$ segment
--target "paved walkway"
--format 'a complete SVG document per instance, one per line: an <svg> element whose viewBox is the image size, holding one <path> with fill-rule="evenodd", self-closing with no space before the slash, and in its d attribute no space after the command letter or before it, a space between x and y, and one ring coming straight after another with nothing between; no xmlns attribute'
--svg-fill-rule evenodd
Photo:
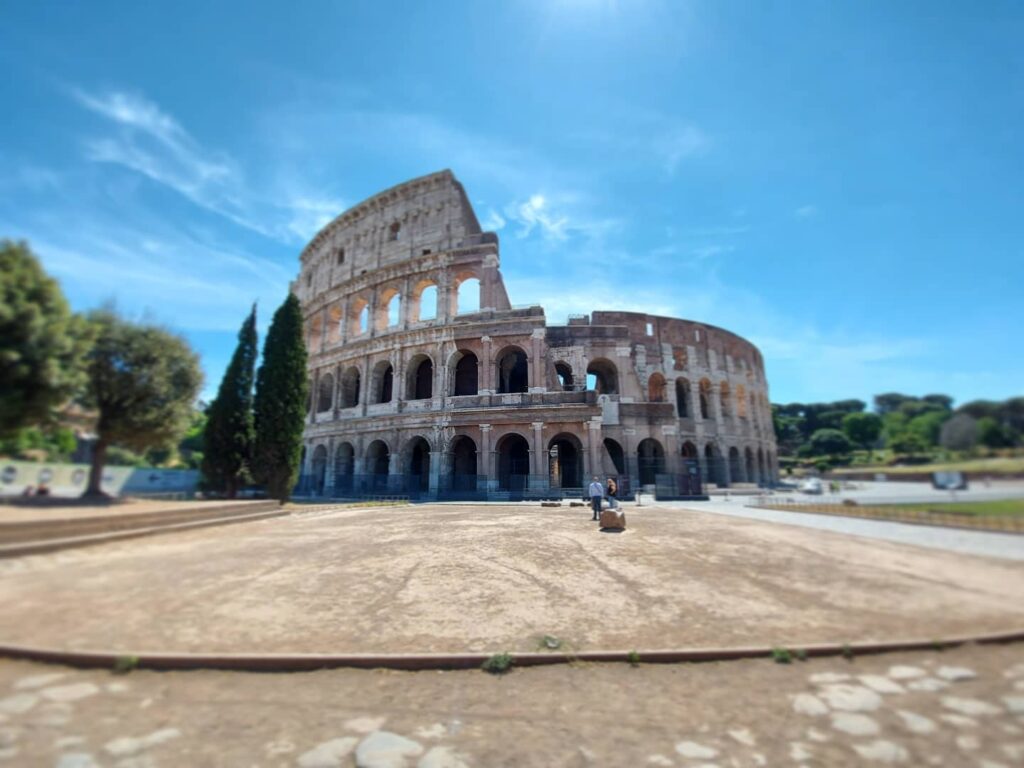
<svg viewBox="0 0 1024 768"><path fill-rule="evenodd" d="M1024 535L996 533L935 526L908 524L820 514L762 509L746 506L754 501L748 498L736 498L729 501L689 502L662 502L658 506L699 511L855 535L934 549L1020 561L1024 561Z"/></svg>
<svg viewBox="0 0 1024 768"><path fill-rule="evenodd" d="M513 670L501 678L477 671L420 673L346 670L274 675L211 671L114 674L0 660L0 765L70 768L146 768L178 766L246 766L316 768L464 768L505 766L509 768L668 768L786 766L813 768L868 766L1007 768L1024 764L1024 646L968 647L950 651L773 664L771 659L682 665L577 665Z"/></svg>

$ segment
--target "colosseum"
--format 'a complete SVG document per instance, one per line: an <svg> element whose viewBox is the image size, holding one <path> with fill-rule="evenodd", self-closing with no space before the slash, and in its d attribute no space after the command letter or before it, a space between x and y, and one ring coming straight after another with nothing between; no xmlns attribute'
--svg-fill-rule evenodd
<svg viewBox="0 0 1024 768"><path fill-rule="evenodd" d="M500 274L498 235L482 231L462 185L446 170L397 185L347 210L323 228L302 251L300 278L291 286L303 306L311 382L300 492L331 497L390 493L430 499L501 499L579 496L592 475L616 477L626 497L641 489L664 498L699 498L711 487L772 483L777 477L776 450L762 356L754 345L730 332L701 322L630 312L593 311L589 316L570 316L565 325L549 325L542 306L512 306Z"/></svg>

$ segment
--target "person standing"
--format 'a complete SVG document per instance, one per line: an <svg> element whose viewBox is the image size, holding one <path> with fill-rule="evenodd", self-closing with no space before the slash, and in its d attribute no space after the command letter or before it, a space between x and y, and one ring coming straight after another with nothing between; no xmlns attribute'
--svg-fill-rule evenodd
<svg viewBox="0 0 1024 768"><path fill-rule="evenodd" d="M609 501L610 508L614 510L618 509L617 494L617 484L613 477L608 477L605 491Z"/></svg>
<svg viewBox="0 0 1024 768"><path fill-rule="evenodd" d="M597 521L599 518L601 510L601 502L604 494L604 490L597 476L594 476L588 490L590 497L593 514L592 520Z"/></svg>

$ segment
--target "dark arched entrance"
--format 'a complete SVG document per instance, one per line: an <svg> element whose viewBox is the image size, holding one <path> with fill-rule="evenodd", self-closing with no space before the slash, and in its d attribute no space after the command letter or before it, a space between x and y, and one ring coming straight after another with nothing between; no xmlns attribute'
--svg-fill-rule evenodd
<svg viewBox="0 0 1024 768"><path fill-rule="evenodd" d="M334 487L336 493L340 493L351 492L353 485L354 461L354 451L353 447L350 443L346 442L340 444L336 450L335 465L335 474Z"/></svg>
<svg viewBox="0 0 1024 768"><path fill-rule="evenodd" d="M620 444L612 438L605 438L603 443L608 459L610 459L612 466L612 470L605 466L606 473L613 471L613 473L619 476L626 475L625 457L624 452Z"/></svg>
<svg viewBox="0 0 1024 768"><path fill-rule="evenodd" d="M721 469L719 466L717 456L713 445L709 442L705 447L704 455L705 457L705 480L710 483L713 482L720 486L722 485L721 474Z"/></svg>
<svg viewBox="0 0 1024 768"><path fill-rule="evenodd" d="M655 485L657 474L665 474L665 464L664 449L658 441L651 438L646 438L639 443L637 450L639 480L641 485Z"/></svg>
<svg viewBox="0 0 1024 768"><path fill-rule="evenodd" d="M384 441L376 440L371 443L367 450L365 471L368 477L368 483L371 490L387 490L390 459L390 452Z"/></svg>
<svg viewBox="0 0 1024 768"><path fill-rule="evenodd" d="M478 361L476 355L470 352L463 352L455 365L453 395L457 396L478 394Z"/></svg>
<svg viewBox="0 0 1024 768"><path fill-rule="evenodd" d="M429 489L430 467L430 447L426 440L420 436L411 440L406 449L406 490L413 494L423 494Z"/></svg>
<svg viewBox="0 0 1024 768"><path fill-rule="evenodd" d="M549 472L551 487L566 489L566 488L577 489L583 487L583 454L581 442L573 435L564 432L552 439L549 444Z"/></svg>
<svg viewBox="0 0 1024 768"><path fill-rule="evenodd" d="M497 444L498 462L497 472L499 489L521 494L526 487L530 465L529 446L527 440L519 434L506 434Z"/></svg>
<svg viewBox="0 0 1024 768"><path fill-rule="evenodd" d="M499 393L524 393L528 391L528 363L526 354L519 348L511 348L502 353L498 360L497 367Z"/></svg>
<svg viewBox="0 0 1024 768"><path fill-rule="evenodd" d="M477 488L477 451L475 442L467 436L458 436L452 444L452 490L458 492L475 492Z"/></svg>
<svg viewBox="0 0 1024 768"><path fill-rule="evenodd" d="M327 459L327 451L326 447L322 445L318 445L314 450L312 458L312 492L316 495L323 495L325 486Z"/></svg>

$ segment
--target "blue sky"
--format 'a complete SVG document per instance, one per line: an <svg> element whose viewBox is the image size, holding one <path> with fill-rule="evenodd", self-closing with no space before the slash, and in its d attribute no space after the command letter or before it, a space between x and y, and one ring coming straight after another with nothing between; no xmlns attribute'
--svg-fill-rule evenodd
<svg viewBox="0 0 1024 768"><path fill-rule="evenodd" d="M593 309L627 309L685 317L721 325L752 340L764 351L773 402L861 397L892 390L999 399L1024 393L1021 332L1024 301L1024 6L1017 2L632 2L609 0L520 0L503 3L32 3L1 1L0 236L27 239L79 310L113 298L126 314L157 320L186 335L202 355L209 392L215 391L249 304L258 299L263 329L298 269L298 253L318 227L350 205L393 184L447 167L464 183L482 222L500 234L503 271L513 304L542 303L552 324Z"/></svg>

